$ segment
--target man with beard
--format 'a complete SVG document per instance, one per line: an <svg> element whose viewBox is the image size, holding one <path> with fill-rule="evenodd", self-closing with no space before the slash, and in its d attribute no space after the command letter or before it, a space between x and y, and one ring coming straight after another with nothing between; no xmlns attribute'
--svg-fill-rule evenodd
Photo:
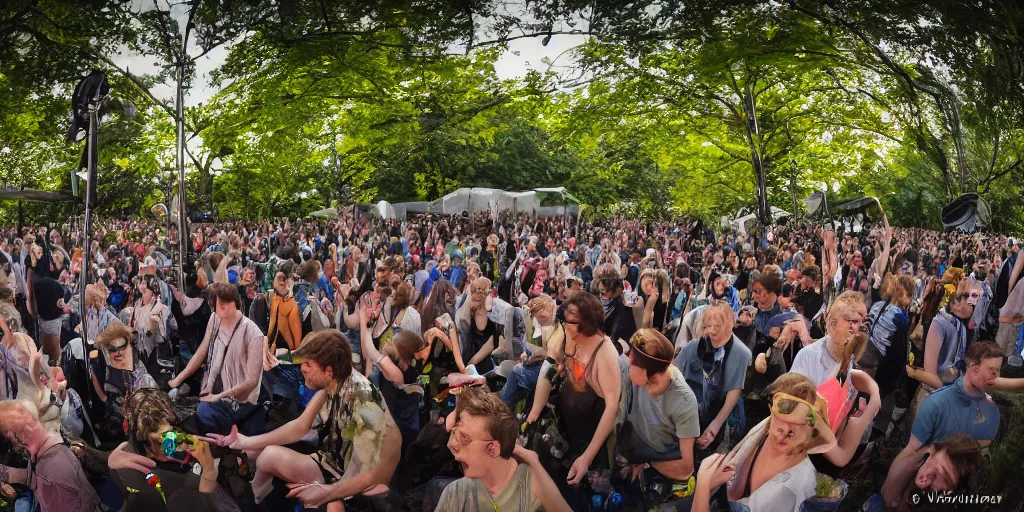
<svg viewBox="0 0 1024 512"><path fill-rule="evenodd" d="M604 306L604 317L603 330L617 346L619 340L628 341L637 330L638 319L634 309L626 305L623 298L623 284L618 271L613 267L606 264L601 267L595 277L596 287Z"/></svg>
<svg viewBox="0 0 1024 512"><path fill-rule="evenodd" d="M497 396L476 388L465 388L458 397L454 414L449 416L451 434L447 446L462 468L464 477L447 485L435 510L445 512L505 510L531 512L542 509L548 511L566 511L570 510L554 482L540 463L537 454L516 445L518 423L511 411Z"/></svg>

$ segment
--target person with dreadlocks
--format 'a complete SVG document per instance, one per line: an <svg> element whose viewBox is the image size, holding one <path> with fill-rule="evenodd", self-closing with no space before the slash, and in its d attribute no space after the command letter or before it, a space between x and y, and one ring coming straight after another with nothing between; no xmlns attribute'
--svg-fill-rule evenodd
<svg viewBox="0 0 1024 512"><path fill-rule="evenodd" d="M156 388L140 388L132 391L125 400L125 417L127 425L128 442L119 449L143 456L154 463L147 473L130 468L112 468L111 479L125 496L124 512L144 511L149 512L177 511L202 512L217 510L213 496L217 488L218 468L207 442L189 436L173 426L178 420L168 396Z"/></svg>

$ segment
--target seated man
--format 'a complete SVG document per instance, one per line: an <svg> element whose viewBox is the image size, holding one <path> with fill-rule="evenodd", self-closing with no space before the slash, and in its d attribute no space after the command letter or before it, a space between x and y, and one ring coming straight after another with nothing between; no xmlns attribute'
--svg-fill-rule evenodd
<svg viewBox="0 0 1024 512"><path fill-rule="evenodd" d="M401 435L378 389L360 373L352 371L352 349L344 335L334 330L322 330L310 334L293 354L293 361L300 363L307 388L318 390L300 417L268 433L252 437L239 434L234 428L229 436L211 435L211 442L247 452L256 462L257 470L252 482L255 499L260 502L269 494L274 476L292 485L289 497L298 497L308 508L330 503L328 510L342 510L340 500L346 500L351 506L365 508L395 506L395 510L401 509L401 497L387 487L400 460ZM320 441L318 451L309 456L283 446L298 442L309 433L318 416L321 422L316 431Z"/></svg>
<svg viewBox="0 0 1024 512"><path fill-rule="evenodd" d="M966 481L974 470L980 467L982 460L978 443L967 435L962 433L955 433L942 440L924 447L912 455L901 459L891 467L880 493L871 496L862 509L867 512L883 512L887 510L909 510L918 503L911 500L911 495L922 491L929 492L954 492L962 482Z"/></svg>
<svg viewBox="0 0 1024 512"><path fill-rule="evenodd" d="M18 483L30 486L42 509L48 512L88 512L104 510L98 495L86 477L78 460L69 448L64 444L60 434L46 429L23 401L3 400L0 404L0 431L2 435L27 451L32 461L31 468L11 468L0 465L0 483Z"/></svg>
<svg viewBox="0 0 1024 512"><path fill-rule="evenodd" d="M202 402L197 409L197 417L204 432L225 434L232 430L232 425L240 425L245 432L252 434L262 432L265 419L264 410L257 402L260 389L264 357L264 337L255 323L240 312L237 307L239 296L237 287L226 283L215 283L209 287L211 294L216 297L216 314L211 316L203 342L185 368L169 382L170 388L177 388L205 363L207 367L200 394Z"/></svg>
<svg viewBox="0 0 1024 512"><path fill-rule="evenodd" d="M632 466L631 478L635 480L647 465L671 480L687 481L694 472L693 448L695 439L701 434L697 401L678 368L670 364L674 351L672 345L662 334L652 329L640 329L631 340L629 375L631 383L626 392L626 418L617 438L619 454L625 457Z"/></svg>
<svg viewBox="0 0 1024 512"><path fill-rule="evenodd" d="M537 454L516 445L516 439L519 433L517 421L509 408L495 395L478 388L467 388L458 396L448 447L463 470L464 477L447 485L435 510L441 512L505 510L531 512L541 509L552 512L570 510L554 482L540 463Z"/></svg>

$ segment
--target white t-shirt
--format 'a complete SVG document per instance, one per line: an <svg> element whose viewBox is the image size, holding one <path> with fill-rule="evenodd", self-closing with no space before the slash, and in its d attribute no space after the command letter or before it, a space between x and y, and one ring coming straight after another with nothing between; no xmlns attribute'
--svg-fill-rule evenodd
<svg viewBox="0 0 1024 512"><path fill-rule="evenodd" d="M777 474L762 485L749 496L737 502L748 506L751 512L799 512L801 504L816 493L817 473L809 458L805 458L802 462L790 469Z"/></svg>

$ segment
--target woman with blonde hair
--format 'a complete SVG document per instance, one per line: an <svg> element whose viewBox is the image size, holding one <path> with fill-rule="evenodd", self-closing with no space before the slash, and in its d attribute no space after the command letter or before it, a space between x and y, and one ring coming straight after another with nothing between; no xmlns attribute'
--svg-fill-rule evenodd
<svg viewBox="0 0 1024 512"><path fill-rule="evenodd" d="M527 302L524 315L526 331L526 345L529 355L524 354L523 359L514 366L509 374L500 394L503 401L514 411L517 403L535 390L541 366L547 356L549 349L561 344L564 339L564 332L556 320L556 305L553 299L545 293Z"/></svg>
<svg viewBox="0 0 1024 512"><path fill-rule="evenodd" d="M802 503L816 494L817 474L809 455L830 452L837 442L827 420L826 403L815 391L815 385L803 375L789 373L779 377L770 387L771 398L770 415L751 430L728 455L714 454L701 463L698 473L692 512L709 512L712 492L721 485L727 484L728 502L744 505L752 512L775 511L799 511Z"/></svg>
<svg viewBox="0 0 1024 512"><path fill-rule="evenodd" d="M875 427L883 433L888 430L889 422L892 418L893 401L891 395L904 381L902 367L907 363L910 348L909 341L911 323L909 309L916 293L916 284L912 276L904 274L888 274L881 286L882 300L873 304L867 318L869 342L863 355L858 361L858 367L874 379L876 375L893 376L878 381L879 391L885 410L881 412Z"/></svg>
<svg viewBox="0 0 1024 512"><path fill-rule="evenodd" d="M109 293L102 280L86 286L85 297L85 301L87 308L87 320L86 325L88 330L86 337L90 344L96 340L99 334L105 330L114 323L118 321L117 317L107 305L107 298Z"/></svg>
<svg viewBox="0 0 1024 512"><path fill-rule="evenodd" d="M881 405L878 384L866 373L853 367L868 343L865 321L867 312L863 300L863 294L855 290L847 290L838 296L828 309L826 324L826 336L808 345L798 352L790 371L807 377L817 389L829 402L829 422L838 437L838 445L826 453L822 462L819 458L815 464L821 471L834 474L838 468L845 467L859 453L864 432L870 427ZM858 392L866 393L871 397L867 404L857 403ZM859 406L860 414L854 416L855 406Z"/></svg>

